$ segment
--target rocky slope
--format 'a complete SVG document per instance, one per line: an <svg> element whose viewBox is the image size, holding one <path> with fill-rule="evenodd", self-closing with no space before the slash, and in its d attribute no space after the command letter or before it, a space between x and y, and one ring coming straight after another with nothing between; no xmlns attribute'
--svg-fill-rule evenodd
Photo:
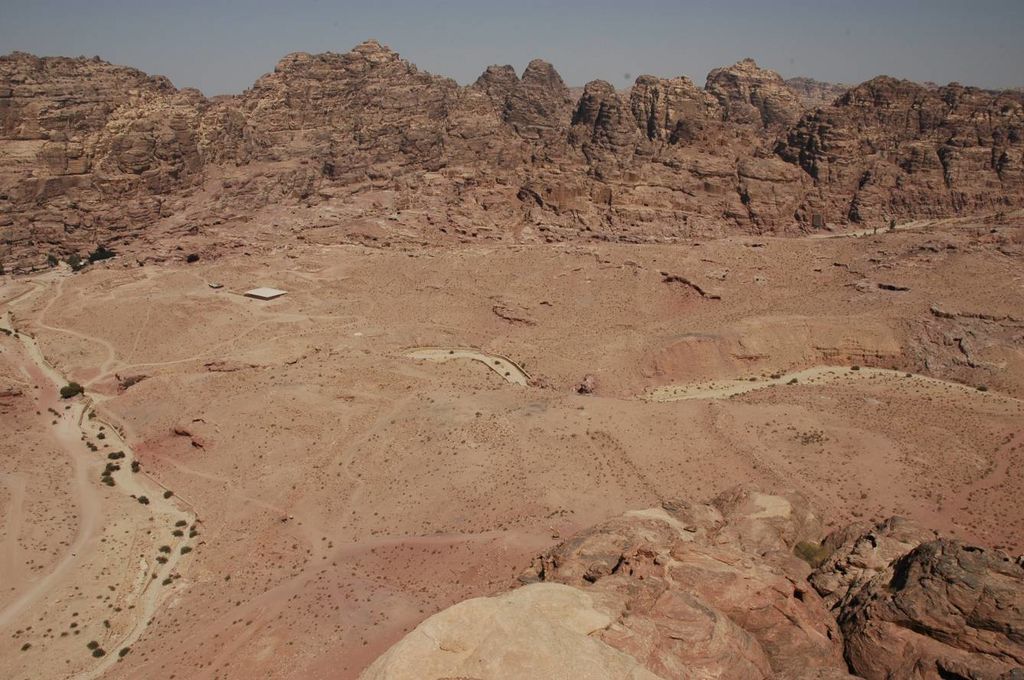
<svg viewBox="0 0 1024 680"><path fill-rule="evenodd" d="M735 490L704 504L668 503L660 508L631 512L584 531L538 557L520 579L525 585L500 595L466 601L429 618L378 659L362 676L366 680L414 678L829 678L1024 678L1024 564L1003 554L937 537L905 520L894 518L876 525L857 525L833 532L818 544L824 528L801 497Z"/></svg>
<svg viewBox="0 0 1024 680"><path fill-rule="evenodd" d="M44 265L47 254L86 253L100 244L117 245L163 229L175 234L200 232L211 224L260 220L263 211L292 205L295 213L326 205L335 224L370 223L389 240L439 241L484 239L662 241L735 232L798 232L849 225L886 226L894 219L1004 211L1024 203L1024 99L1019 92L991 93L954 84L937 89L881 76L831 99L835 91L815 83L790 83L748 59L710 73L702 89L688 79L641 76L626 95L600 80L588 84L576 102L553 66L537 59L520 76L509 66L490 66L471 87L420 71L389 49L371 40L344 54L292 54L241 95L207 99L194 90L177 90L165 79L93 59L39 58L19 52L0 58L0 228L4 229L2 265L20 271Z"/></svg>

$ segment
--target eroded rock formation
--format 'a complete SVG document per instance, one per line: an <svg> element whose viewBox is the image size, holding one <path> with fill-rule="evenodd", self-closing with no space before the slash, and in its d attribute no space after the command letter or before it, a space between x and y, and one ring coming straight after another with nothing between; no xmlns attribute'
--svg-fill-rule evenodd
<svg viewBox="0 0 1024 680"><path fill-rule="evenodd" d="M693 678L1015 678L1024 672L1024 566L1004 555L940 538L906 520L894 518L875 525L856 525L832 533L819 545L823 526L801 497L735 489L706 504L673 502L654 509L630 512L586 530L539 556L520 578L521 586L501 595L462 602L428 619L382 656L361 676L367 680L462 677Z"/></svg>
<svg viewBox="0 0 1024 680"><path fill-rule="evenodd" d="M892 220L1006 210L1024 203L1024 97L1018 92L993 93L952 84L938 89L881 76L837 96L822 85L791 84L748 59L710 73L703 89L684 77L641 76L627 93L601 81L589 83L576 103L553 65L535 59L520 76L509 66L490 66L471 87L421 71L388 48L369 40L345 54L291 54L243 94L207 99L194 90L176 90L167 79L92 59L40 58L18 53L0 58L0 228L4 228L1 258L8 271L45 266L47 255L83 254L102 244L127 243L160 227L192 234L209 224L260 219L261 211L278 206L330 206L340 227L354 220L387 238L427 240L468 239L662 241L737 232L791 233L856 223L886 227Z"/></svg>

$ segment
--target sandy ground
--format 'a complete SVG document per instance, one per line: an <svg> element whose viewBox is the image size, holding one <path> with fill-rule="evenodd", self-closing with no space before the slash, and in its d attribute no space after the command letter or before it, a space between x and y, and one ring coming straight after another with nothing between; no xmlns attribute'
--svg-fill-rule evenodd
<svg viewBox="0 0 1024 680"><path fill-rule="evenodd" d="M1019 552L1024 548L1024 514L1017 501L1024 478L1024 274L1020 229L953 225L844 239L732 239L681 246L573 245L389 249L291 243L194 263L141 267L121 256L78 274L57 271L32 279L3 279L0 300L20 336L0 335L0 412L8 452L0 456L0 677L351 678L421 619L454 602L505 588L539 550L576 530L612 515L679 497L701 500L738 483L802 490L833 524L903 514L964 539ZM289 291L273 302L244 298L241 292L264 284ZM127 452L111 488L99 478L113 450ZM87 397L59 400L56 389L64 378L84 384ZM594 395L579 395L574 389L586 374L594 377ZM95 639L107 655L96 658L86 644Z"/></svg>

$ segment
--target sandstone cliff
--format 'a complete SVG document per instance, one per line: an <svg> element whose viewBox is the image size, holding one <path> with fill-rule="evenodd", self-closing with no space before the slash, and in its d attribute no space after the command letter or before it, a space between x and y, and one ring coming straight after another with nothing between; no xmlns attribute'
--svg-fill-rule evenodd
<svg viewBox="0 0 1024 680"><path fill-rule="evenodd" d="M371 220L389 239L433 242L468 239L665 241L738 232L796 233L855 224L886 227L892 220L1008 210L1024 203L1024 128L1021 93L993 93L954 84L937 89L881 76L826 102L825 86L794 86L748 59L710 73L703 89L684 77L640 76L627 94L600 80L586 85L576 102L552 65L535 59L520 76L510 66L490 66L471 87L421 71L381 44L369 40L345 54L290 54L243 94L208 100L196 91L175 89L166 79L93 59L40 58L18 53L0 58L0 226L4 231L2 265L20 271L44 266L48 255L84 254L101 244L123 246L165 228L172 234L196 233L209 224L260 219L261 211L292 205L298 210L329 206L333 221Z"/></svg>

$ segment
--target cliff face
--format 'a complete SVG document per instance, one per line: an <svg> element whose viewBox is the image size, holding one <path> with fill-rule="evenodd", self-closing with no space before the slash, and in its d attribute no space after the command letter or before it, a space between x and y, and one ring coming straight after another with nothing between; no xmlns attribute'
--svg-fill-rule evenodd
<svg viewBox="0 0 1024 680"><path fill-rule="evenodd" d="M391 192L392 202L361 209L360 217L383 218L391 211L417 207L429 217L404 225L422 240L443 239L453 233L515 239L657 241L737 232L797 232L856 223L886 227L890 220L1002 210L1024 202L1022 96L1018 93L995 94L955 85L934 89L882 76L851 89L824 106L806 108L826 87L796 89L749 59L710 73L703 89L686 78L640 77L627 94L600 80L587 85L576 103L552 65L535 59L520 76L510 67L490 67L469 87L423 72L372 40L345 54L292 54L243 94L208 100L196 91L175 89L168 80L93 59L38 58L18 53L0 58L0 228L4 229L3 265L12 270L40 266L48 253L65 254L139 237L157 223L186 214L198 225L227 210L243 218L269 206L347 206L366 191ZM486 222L489 232L478 234L475 225Z"/></svg>
<svg viewBox="0 0 1024 680"><path fill-rule="evenodd" d="M954 84L934 89L887 77L879 77L846 91L832 106L806 114L789 132L777 150L782 159L796 163L816 182L807 199L808 205L853 222L881 222L890 217L962 214L1019 205L1023 189L1021 164L1024 134L1023 97L1012 93L996 95Z"/></svg>
<svg viewBox="0 0 1024 680"><path fill-rule="evenodd" d="M202 180L203 163L196 134L206 101L198 91L176 90L167 79L91 59L40 58L17 53L0 59L0 227L16 261L55 249L93 245L117 233L137 231L168 212L170 196L179 195Z"/></svg>

